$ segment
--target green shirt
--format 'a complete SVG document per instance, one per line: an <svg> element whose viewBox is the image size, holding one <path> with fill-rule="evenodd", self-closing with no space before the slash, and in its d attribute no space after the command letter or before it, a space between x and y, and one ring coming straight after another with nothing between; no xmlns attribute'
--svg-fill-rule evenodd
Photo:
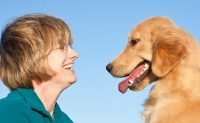
<svg viewBox="0 0 200 123"><path fill-rule="evenodd" d="M58 105L58 104L55 105L54 114L54 119L52 118L50 114L45 108L43 104L34 91L31 89L20 88L20 89L13 90L11 93L9 93L7 97L0 100L0 123L73 123L71 119L63 112L61 110Z"/></svg>

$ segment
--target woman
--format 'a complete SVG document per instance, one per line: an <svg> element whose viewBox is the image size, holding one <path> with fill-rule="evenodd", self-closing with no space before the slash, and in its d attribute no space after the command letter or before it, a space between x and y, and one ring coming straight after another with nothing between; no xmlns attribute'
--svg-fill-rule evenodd
<svg viewBox="0 0 200 123"><path fill-rule="evenodd" d="M51 16L43 14L31 14L29 15L22 16L7 24L1 35L0 54L0 76L3 82L11 91L8 96L0 100L0 123L72 123L72 121L65 113L61 111L56 101L63 90L67 88L71 85L76 82L76 77L73 69L71 69L74 64L74 60L78 58L78 53L69 47L73 42L71 32L68 26L65 22L58 18Z"/></svg>

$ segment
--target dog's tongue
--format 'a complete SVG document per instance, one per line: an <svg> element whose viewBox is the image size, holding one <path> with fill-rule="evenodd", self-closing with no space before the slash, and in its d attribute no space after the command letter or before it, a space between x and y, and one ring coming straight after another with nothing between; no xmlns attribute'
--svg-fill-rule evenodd
<svg viewBox="0 0 200 123"><path fill-rule="evenodd" d="M137 76L138 75L139 75L142 70L144 65L142 64L141 64L138 66L137 67L126 79L119 83L118 87L119 91L123 94L127 91L129 84L129 80L132 80L134 83L134 81Z"/></svg>

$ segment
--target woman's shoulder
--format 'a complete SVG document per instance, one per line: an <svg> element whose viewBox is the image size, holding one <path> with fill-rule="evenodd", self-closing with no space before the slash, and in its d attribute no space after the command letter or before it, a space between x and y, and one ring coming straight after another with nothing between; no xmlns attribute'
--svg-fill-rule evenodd
<svg viewBox="0 0 200 123"><path fill-rule="evenodd" d="M31 113L30 112L31 110L29 106L27 106L27 105L23 100L13 99L9 99L5 98L0 100L0 115L1 113L0 123L9 123L13 122L18 123L26 123L31 121L32 117Z"/></svg>
<svg viewBox="0 0 200 123"><path fill-rule="evenodd" d="M4 110L5 110L5 111L10 109L11 110L15 110L13 109L17 110L15 109L23 110L27 110L28 106L27 107L25 101L16 99L12 99L4 98L0 100L0 112Z"/></svg>
<svg viewBox="0 0 200 123"><path fill-rule="evenodd" d="M4 111L9 110L15 110L13 109L17 110L17 109L22 111L23 110L27 110L29 108L26 103L24 98L22 97L24 96L19 95L15 95L15 93L9 93L7 97L0 99L0 112L6 110Z"/></svg>

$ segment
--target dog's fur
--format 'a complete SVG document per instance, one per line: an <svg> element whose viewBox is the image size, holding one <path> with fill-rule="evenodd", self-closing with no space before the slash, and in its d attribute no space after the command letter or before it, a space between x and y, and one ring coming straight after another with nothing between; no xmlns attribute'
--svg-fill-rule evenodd
<svg viewBox="0 0 200 123"><path fill-rule="evenodd" d="M200 49L199 44L192 35L182 28L178 26L168 18L161 16L146 19L134 27L129 36L129 40L127 45L124 51L120 54L110 63L112 66L112 70L109 71L113 76L118 77L122 77L126 75L131 73L140 62L145 61L149 61L151 64L151 70L149 74L142 80L140 84L134 87L129 87L129 89L134 90L141 90L151 83L156 82L151 91L149 97L146 101L144 105L145 109L143 112L143 119L145 123L200 123ZM138 41L133 43L134 40Z"/></svg>

